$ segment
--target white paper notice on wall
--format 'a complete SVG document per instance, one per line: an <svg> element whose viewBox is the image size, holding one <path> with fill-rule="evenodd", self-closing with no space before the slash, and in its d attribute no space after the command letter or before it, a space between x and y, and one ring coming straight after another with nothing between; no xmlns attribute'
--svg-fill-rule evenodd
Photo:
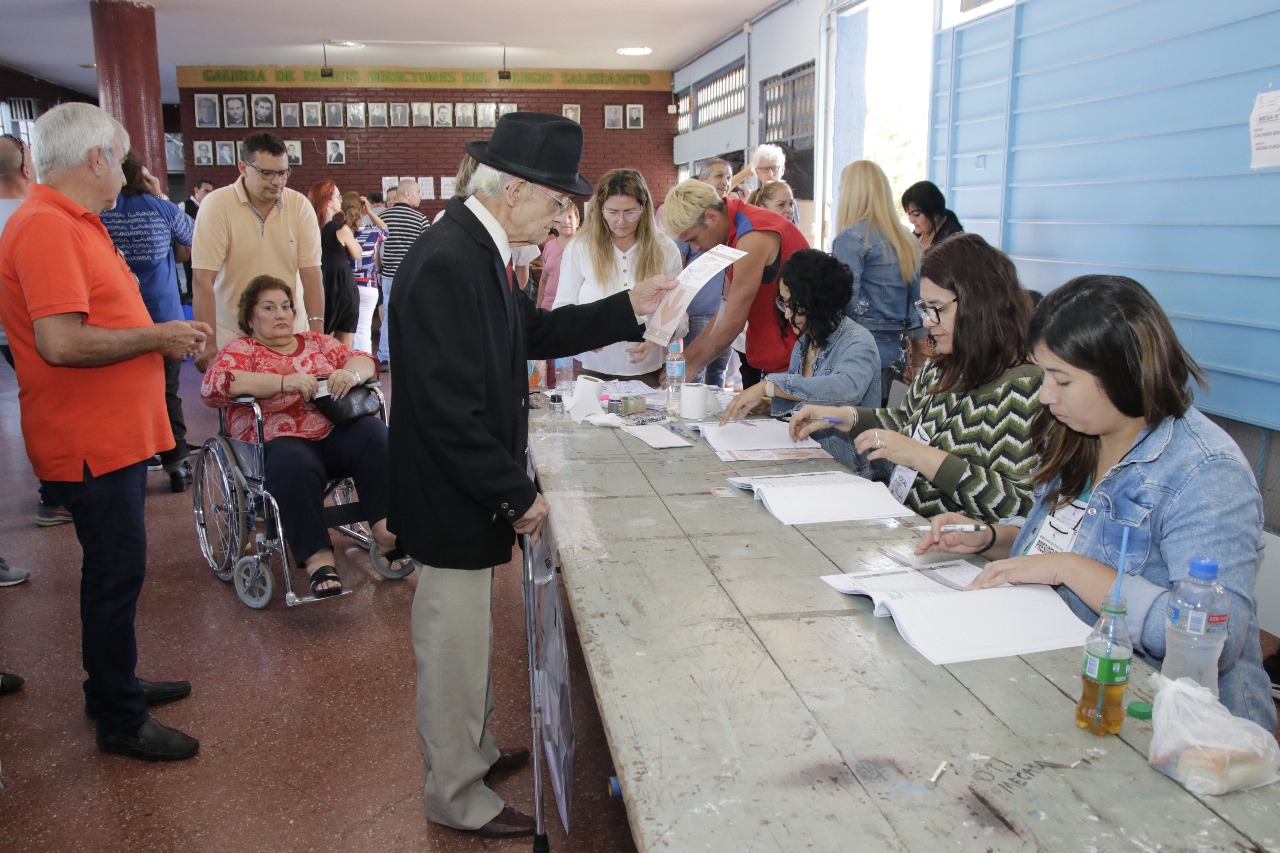
<svg viewBox="0 0 1280 853"><path fill-rule="evenodd" d="M382 190L384 195L388 189L396 189L400 180L398 176L384 176L382 179Z"/></svg>
<svg viewBox="0 0 1280 853"><path fill-rule="evenodd" d="M1257 95L1250 119L1250 137L1252 149L1251 168L1256 169L1280 166L1280 91L1269 91Z"/></svg>
<svg viewBox="0 0 1280 853"><path fill-rule="evenodd" d="M454 176L442 176L440 179L440 196L442 200L446 200L450 199L454 196L456 179Z"/></svg>
<svg viewBox="0 0 1280 853"><path fill-rule="evenodd" d="M431 177L419 177L418 180L420 198L424 200L432 200L435 198L434 191L434 179Z"/></svg>

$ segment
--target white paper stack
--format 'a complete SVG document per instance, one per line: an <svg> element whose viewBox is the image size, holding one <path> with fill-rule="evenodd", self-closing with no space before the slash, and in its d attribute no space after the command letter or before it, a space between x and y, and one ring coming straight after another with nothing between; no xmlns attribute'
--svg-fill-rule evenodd
<svg viewBox="0 0 1280 853"><path fill-rule="evenodd" d="M964 591L980 570L966 561L952 561L922 567L826 576L821 579L841 593L871 596L877 616L891 616L904 639L932 663L941 665L1083 646L1092 628L1073 613L1051 587L1040 585L1007 585L991 589Z"/></svg>
<svg viewBox="0 0 1280 853"><path fill-rule="evenodd" d="M729 478L730 483L741 488L753 489L755 495L776 518L786 525L913 516L913 512L895 500L883 483L876 483L846 472L823 472L806 474Z"/></svg>

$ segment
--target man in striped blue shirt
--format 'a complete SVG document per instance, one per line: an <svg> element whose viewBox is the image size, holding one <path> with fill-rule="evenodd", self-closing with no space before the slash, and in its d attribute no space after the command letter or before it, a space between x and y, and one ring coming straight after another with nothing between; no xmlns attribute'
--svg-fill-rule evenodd
<svg viewBox="0 0 1280 853"><path fill-rule="evenodd" d="M398 201L381 212L381 217L387 226L387 236L382 245L380 268L384 312L389 315L392 283L400 264L409 248L429 226L429 221L417 208L421 201L417 181L412 178L403 178L398 185ZM380 340L377 355L382 369L389 368L389 335L383 334ZM389 316L384 318L383 328L389 328Z"/></svg>

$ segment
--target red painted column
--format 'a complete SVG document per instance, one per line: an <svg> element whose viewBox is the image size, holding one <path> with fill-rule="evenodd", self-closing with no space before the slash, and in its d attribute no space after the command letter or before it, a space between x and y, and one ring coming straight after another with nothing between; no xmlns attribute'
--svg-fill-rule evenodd
<svg viewBox="0 0 1280 853"><path fill-rule="evenodd" d="M100 106L123 124L130 135L132 148L138 152L147 168L158 177L167 191L167 173L154 6L133 0L91 0L91 13Z"/></svg>

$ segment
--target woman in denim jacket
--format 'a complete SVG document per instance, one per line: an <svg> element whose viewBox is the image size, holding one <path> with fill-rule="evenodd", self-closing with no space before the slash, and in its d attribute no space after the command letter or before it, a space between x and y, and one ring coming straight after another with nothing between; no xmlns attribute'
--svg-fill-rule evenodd
<svg viewBox="0 0 1280 853"><path fill-rule="evenodd" d="M781 269L777 302L783 322L789 322L800 337L793 348L787 373L768 373L762 381L738 394L721 417L722 424L736 417L743 417L766 398L771 398L771 413L774 417L789 413L803 402L833 405L853 402L865 406L877 406L880 398L879 357L874 339L868 331L842 314L852 292L852 275L847 266L824 252L810 249L794 252ZM858 453L849 442L829 434L818 438L819 443L845 466L862 476L870 476L866 455Z"/></svg>
<svg viewBox="0 0 1280 853"><path fill-rule="evenodd" d="M1167 318L1149 293L1134 280L1115 276L1086 276L1071 281L1044 297L1031 326L1035 357L1045 372L1033 434L1043 462L1034 475L1036 501L1029 515L978 533L929 533L918 550L1011 554L987 565L971 586L979 589L1006 583L1051 583L1080 619L1092 623L1116 579L1123 530L1130 531L1122 595L1128 604L1128 627L1137 654L1155 667L1165 656L1165 619L1169 589L1189 574L1190 561L1199 555L1215 558L1231 602L1227 641L1219 661L1219 693L1227 709L1274 732L1278 720L1261 657L1253 584L1262 553L1262 502L1253 474L1235 442L1191 405L1190 379L1203 384L1200 369L1180 345ZM933 528L963 520L955 513L934 518Z"/></svg>

